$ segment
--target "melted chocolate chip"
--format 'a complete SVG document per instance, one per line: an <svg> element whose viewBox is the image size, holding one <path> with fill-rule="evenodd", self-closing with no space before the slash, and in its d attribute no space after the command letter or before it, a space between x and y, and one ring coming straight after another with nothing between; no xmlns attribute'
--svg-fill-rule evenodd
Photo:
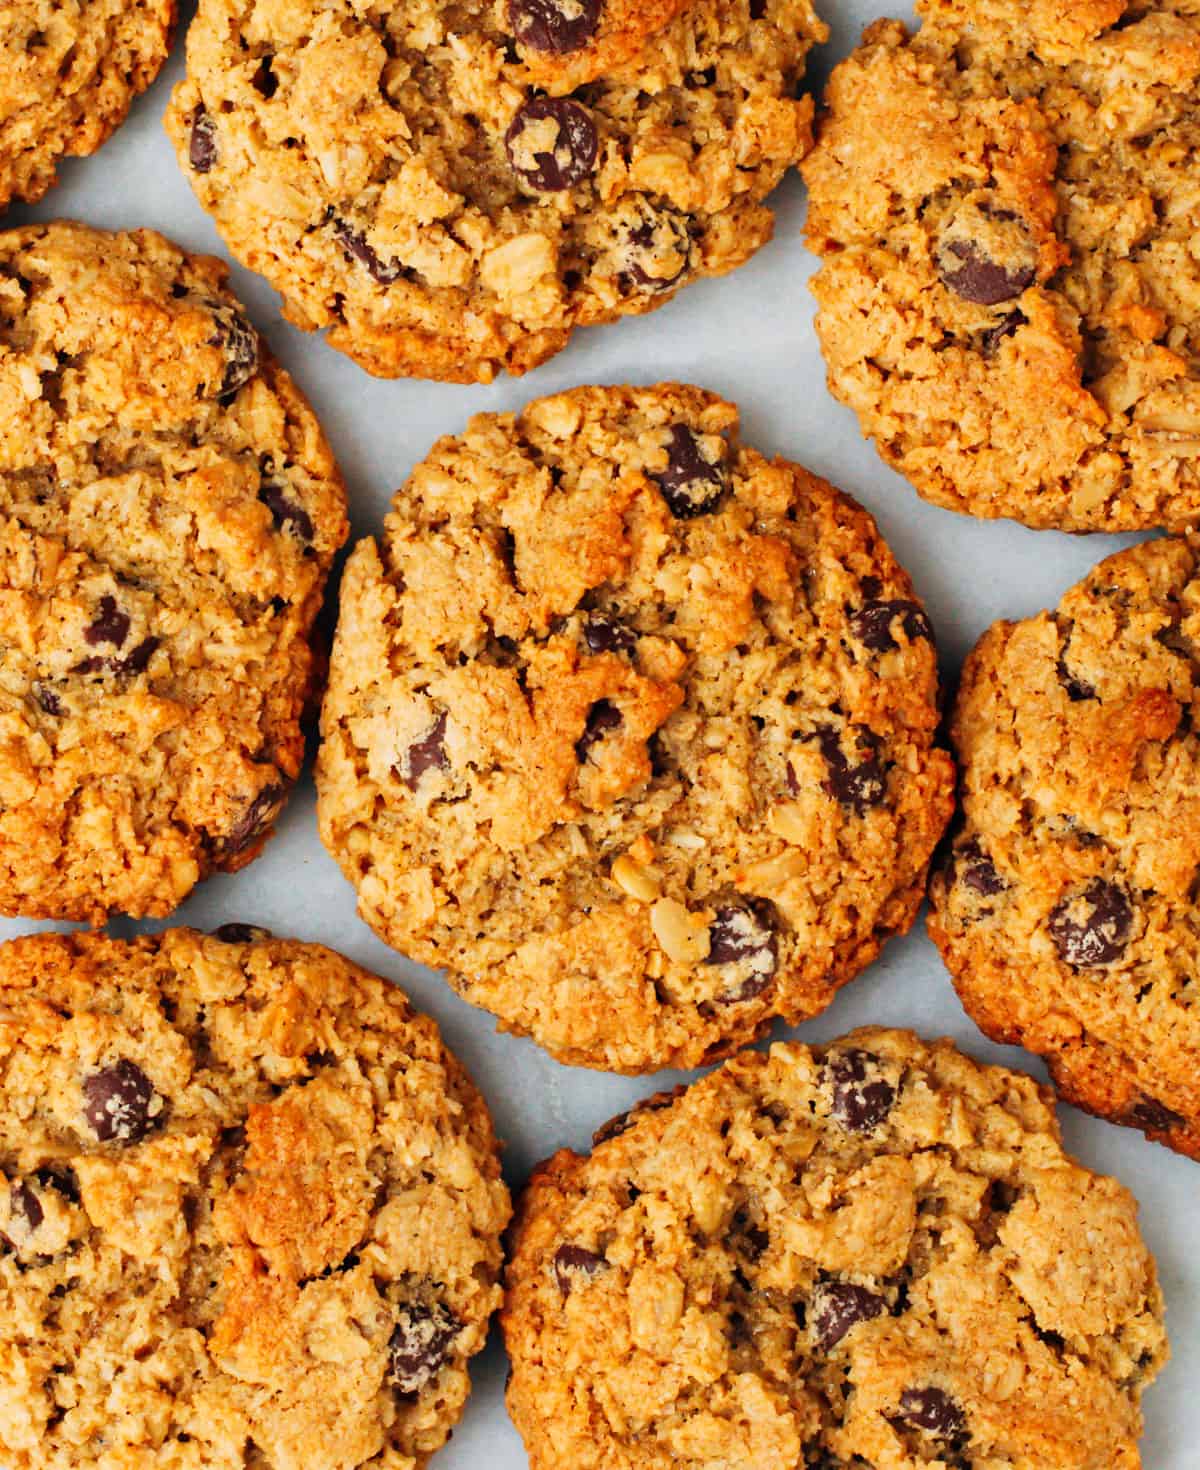
<svg viewBox="0 0 1200 1470"><path fill-rule="evenodd" d="M243 944L272 938L271 932L265 928L241 922L232 922L221 925L213 931L213 937L222 942L233 944Z"/></svg>
<svg viewBox="0 0 1200 1470"><path fill-rule="evenodd" d="M154 653L160 645L161 640L154 636L149 636L140 642L135 647L124 659L107 661L117 673L136 673L145 671Z"/></svg>
<svg viewBox="0 0 1200 1470"><path fill-rule="evenodd" d="M276 528L282 529L289 526L301 540L311 543L314 537L313 522L305 509L286 495L284 483L277 477L264 477L260 483L259 497L269 510Z"/></svg>
<svg viewBox="0 0 1200 1470"><path fill-rule="evenodd" d="M895 1100L895 1088L879 1072L879 1058L865 1050L855 1049L830 1058L826 1065L826 1079L832 1091L831 1115L848 1131L861 1134L870 1134L888 1117Z"/></svg>
<svg viewBox="0 0 1200 1470"><path fill-rule="evenodd" d="M154 1124L151 1109L155 1094L151 1083L143 1071L130 1060L123 1058L115 1063L85 1077L82 1083L83 1111L85 1119L98 1140L126 1145L141 1142Z"/></svg>
<svg viewBox="0 0 1200 1470"><path fill-rule="evenodd" d="M586 646L591 654L610 653L631 654L637 646L637 633L605 614L594 613L590 615L582 630Z"/></svg>
<svg viewBox="0 0 1200 1470"><path fill-rule="evenodd" d="M1150 1096L1143 1096L1127 1109L1121 1120L1124 1124L1152 1132L1167 1132L1185 1125L1186 1118Z"/></svg>
<svg viewBox="0 0 1200 1470"><path fill-rule="evenodd" d="M61 700L55 692L43 683L37 682L32 685L32 693L40 708L47 714L54 717L60 716L63 711Z"/></svg>
<svg viewBox="0 0 1200 1470"><path fill-rule="evenodd" d="M884 601L874 600L867 602L850 617L850 626L853 633L868 649L879 652L886 652L899 646L892 631L897 621L909 642L921 639L932 641L932 631L928 618L920 606L911 600L895 599Z"/></svg>
<svg viewBox="0 0 1200 1470"><path fill-rule="evenodd" d="M407 773L403 778L410 789L416 790L422 777L431 770L448 770L449 761L445 751L445 735L447 724L447 713L441 710L427 733L419 740L409 747L406 758Z"/></svg>
<svg viewBox="0 0 1200 1470"><path fill-rule="evenodd" d="M670 440L667 447L668 461L665 469L652 477L657 483L671 513L678 519L692 518L714 511L726 494L728 487L726 469L721 461L711 462L703 455L698 437L686 424L674 424L670 431Z"/></svg>
<svg viewBox="0 0 1200 1470"><path fill-rule="evenodd" d="M209 345L223 348L226 366L216 396L224 398L239 391L257 372L259 360L259 341L257 332L241 312L226 304L213 302L211 306L214 322L214 333L208 340Z"/></svg>
<svg viewBox="0 0 1200 1470"><path fill-rule="evenodd" d="M656 208L643 202L640 221L628 230L624 253L625 271L632 282L644 290L656 293L672 289L680 282L692 262L694 246L687 218L668 208ZM664 257L677 254L681 262L671 270Z"/></svg>
<svg viewBox="0 0 1200 1470"><path fill-rule="evenodd" d="M598 136L590 112L573 99L539 96L522 103L504 136L510 166L530 187L542 192L558 192L575 186L594 171L598 148ZM534 149L526 134L536 135L550 130L543 127L548 121L556 132L551 147Z"/></svg>
<svg viewBox="0 0 1200 1470"><path fill-rule="evenodd" d="M985 897L992 897L1006 890L1008 885L1000 876L994 864L977 841L972 840L960 847L955 855L957 878L962 885Z"/></svg>
<svg viewBox="0 0 1200 1470"><path fill-rule="evenodd" d="M991 306L1018 297L1035 279L1035 268L1031 265L1010 270L990 259L975 241L957 240L946 245L945 254L954 258L957 263L951 266L943 264L940 274L944 283L964 299L975 304Z"/></svg>
<svg viewBox="0 0 1200 1470"><path fill-rule="evenodd" d="M1019 327L1025 325L1028 320L1024 314L1017 309L1006 315L1000 322L984 331L980 337L980 351L985 358L993 357L1004 340L1015 335Z"/></svg>
<svg viewBox="0 0 1200 1470"><path fill-rule="evenodd" d="M575 745L576 758L581 765L588 759L592 748L607 733L620 727L623 723L623 718L616 706L605 698L594 703L589 709L583 734Z"/></svg>
<svg viewBox="0 0 1200 1470"><path fill-rule="evenodd" d="M41 1202L27 1181L22 1180L12 1186L10 1193L10 1213L12 1218L21 1222L29 1232L36 1231L44 1220L44 1212Z"/></svg>
<svg viewBox="0 0 1200 1470"><path fill-rule="evenodd" d="M263 788L254 798L225 838L219 842L218 849L222 855L228 857L245 851L268 829L278 815L286 792L282 785L272 784Z"/></svg>
<svg viewBox="0 0 1200 1470"><path fill-rule="evenodd" d="M882 803L886 795L887 783L878 758L879 741L871 732L861 727L855 730L858 745L866 747L867 753L861 761L853 763L843 750L837 730L824 725L816 730L816 737L830 775L822 785L826 793L861 816L869 809Z"/></svg>
<svg viewBox="0 0 1200 1470"><path fill-rule="evenodd" d="M418 1302L398 1307L396 1325L389 1344L392 1383L397 1393L404 1397L417 1395L434 1379L449 1357L450 1348L461 1331L461 1325L449 1310L439 1304L427 1306Z"/></svg>
<svg viewBox="0 0 1200 1470"><path fill-rule="evenodd" d="M553 1262L554 1274L562 1296L566 1297L581 1276L585 1281L596 1276L606 1266L603 1257L583 1247L573 1244L563 1244L556 1252Z"/></svg>
<svg viewBox="0 0 1200 1470"><path fill-rule="evenodd" d="M743 903L719 908L709 928L710 949L705 963L712 965L737 965L745 972L735 993L719 997L726 1001L742 1001L761 994L776 972L778 961L778 943L774 928L774 917L768 902L761 900L748 900Z"/></svg>
<svg viewBox="0 0 1200 1470"><path fill-rule="evenodd" d="M261 59L252 78L252 84L257 92L266 100L273 99L278 89L278 80L273 71L273 55L267 55Z"/></svg>
<svg viewBox="0 0 1200 1470"><path fill-rule="evenodd" d="M1051 912L1048 922L1050 933L1060 956L1067 964L1077 968L1087 968L1106 964L1118 958L1125 950L1133 917L1132 907L1126 894L1115 884L1096 878L1084 892L1065 898Z"/></svg>
<svg viewBox="0 0 1200 1470"><path fill-rule="evenodd" d="M962 1408L947 1394L936 1387L906 1388L901 1395L898 1419L904 1424L942 1439L951 1439L963 1434L966 1422Z"/></svg>
<svg viewBox="0 0 1200 1470"><path fill-rule="evenodd" d="M358 261L378 284L386 286L392 284L404 274L404 268L398 260L384 261L368 242L363 232L356 230L344 221L338 221L334 227L334 236L348 255Z"/></svg>
<svg viewBox="0 0 1200 1470"><path fill-rule="evenodd" d="M120 609L112 596L106 595L101 598L98 614L93 621L84 631L84 639L90 645L108 643L120 647L125 641L128 635L131 623L130 617Z"/></svg>
<svg viewBox="0 0 1200 1470"><path fill-rule="evenodd" d="M811 1320L815 1344L820 1352L828 1352L841 1341L854 1326L883 1314L886 1308L884 1300L864 1287L848 1282L829 1281L820 1283L813 1292L809 1316Z"/></svg>
<svg viewBox="0 0 1200 1470"><path fill-rule="evenodd" d="M206 174L211 170L217 160L216 130L214 121L202 106L198 106L193 113L189 140L188 157L191 168L197 173Z"/></svg>
<svg viewBox="0 0 1200 1470"><path fill-rule="evenodd" d="M621 1135L629 1129L641 1114L666 1110L686 1089L682 1086L678 1086L670 1091L654 1095L636 1104L630 1109L615 1116L593 1133L592 1141L594 1146Z"/></svg>
<svg viewBox="0 0 1200 1470"><path fill-rule="evenodd" d="M520 44L533 50L554 55L563 55L585 48L598 28L602 0L509 0L508 16L513 35Z"/></svg>

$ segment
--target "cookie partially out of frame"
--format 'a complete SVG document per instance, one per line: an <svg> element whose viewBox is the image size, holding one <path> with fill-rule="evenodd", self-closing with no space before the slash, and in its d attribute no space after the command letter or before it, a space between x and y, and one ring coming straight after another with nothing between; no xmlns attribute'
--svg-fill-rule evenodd
<svg viewBox="0 0 1200 1470"><path fill-rule="evenodd" d="M346 565L317 765L322 839L357 889L360 913L385 941L424 963L445 968L460 993L566 1061L632 1073L724 1055L783 1018L810 1017L913 921L952 800L952 763L935 742L937 671L929 621L871 518L849 498L795 464L769 460L738 441L736 408L699 388L669 385L581 389L533 402L520 415L478 415L461 434L441 439L396 495L381 537L360 542Z"/></svg>
<svg viewBox="0 0 1200 1470"><path fill-rule="evenodd" d="M991 627L967 661L951 730L962 771L963 826L932 884L930 926L966 1008L988 1034L1043 1054L1062 1096L1096 1114L1135 1127L1183 1153L1200 1158L1200 1015L1194 981L1200 956L1200 737L1200 538L1152 541L1106 559L1066 594L1054 612Z"/></svg>
<svg viewBox="0 0 1200 1470"><path fill-rule="evenodd" d="M102 922L109 914L167 915L208 872L243 867L262 846L303 761L300 715L314 683L309 637L332 558L346 536L345 493L329 447L309 406L273 359L226 285L226 268L213 258L189 255L152 231L113 234L58 222L0 233L0 913Z"/></svg>
<svg viewBox="0 0 1200 1470"><path fill-rule="evenodd" d="M134 98L152 84L167 57L176 16L176 0L88 0L68 5L55 0L6 0L0 11L0 211L13 199L37 202L55 182L57 166L65 156L93 154L123 122Z"/></svg>
<svg viewBox="0 0 1200 1470"><path fill-rule="evenodd" d="M384 0L379 4L203 0L187 40L188 77L175 91L166 122L184 171L234 254L282 293L287 318L304 329L328 329L328 341L374 374L488 382L499 372L523 373L563 349L573 329L653 310L689 281L741 266L772 234L766 196L811 145L812 100L801 89L806 52L828 32L806 0Z"/></svg>
<svg viewBox="0 0 1200 1470"><path fill-rule="evenodd" d="M813 286L819 305L817 324L833 392L853 410L882 455L934 503L973 514L1074 531L1188 527L1200 514L1200 265L1193 247L1200 221L1194 162L1200 139L1200 14L1179 0L1032 0L921 0L919 30L880 20L832 77L818 145L803 167L810 191L809 242L823 258Z"/></svg>
<svg viewBox="0 0 1200 1470"><path fill-rule="evenodd" d="M569 1465L585 1470L794 1470L920 1470L924 1467L1010 1467L1014 1470L1138 1470L1141 1394L1167 1357L1155 1265L1138 1233L1135 1200L1116 1181L1085 1170L1063 1152L1050 1100L1029 1077L970 1061L945 1041L928 1044L905 1032L867 1029L813 1051L794 1043L740 1056L692 1087L652 1099L598 1132L590 1157L562 1150L538 1170L518 1207L502 1322L513 1369L507 1402L535 1470Z"/></svg>
<svg viewBox="0 0 1200 1470"><path fill-rule="evenodd" d="M96 936L26 938L0 947L0 1462L9 1470L95 1470L135 1464L174 1470L403 1470L421 1466L448 1436L469 1391L467 1360L482 1347L499 1292L500 1238L510 1211L486 1106L427 1018L416 1015L400 992L328 951L232 924L212 938L181 929L127 943Z"/></svg>

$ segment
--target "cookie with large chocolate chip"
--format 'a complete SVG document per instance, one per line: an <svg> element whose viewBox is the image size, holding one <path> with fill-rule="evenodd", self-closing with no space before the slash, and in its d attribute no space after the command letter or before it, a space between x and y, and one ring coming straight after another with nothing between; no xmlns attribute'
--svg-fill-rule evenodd
<svg viewBox="0 0 1200 1470"><path fill-rule="evenodd" d="M930 926L967 1010L989 1035L1042 1053L1064 1098L1200 1160L1200 1009L1191 980L1200 962L1200 537L1149 542L1104 560L1049 613L989 629L966 663L951 732L962 769L963 824L932 882Z"/></svg>
<svg viewBox="0 0 1200 1470"><path fill-rule="evenodd" d="M178 929L126 943L90 935L26 937L0 947L0 1345L7 1408L0 1416L0 1461L7 1470L88 1470L120 1465L325 1470L424 1465L458 1420L469 1390L468 1361L483 1345L500 1294L501 1234L511 1213L487 1107L429 1019L415 1013L401 992L318 945Z"/></svg>
<svg viewBox="0 0 1200 1470"><path fill-rule="evenodd" d="M0 20L0 211L13 199L35 202L56 182L56 169L64 157L88 155L96 151L123 122L134 98L153 83L167 56L176 17L176 0L90 0L85 4L64 5L53 0L5 0Z"/></svg>
<svg viewBox="0 0 1200 1470"><path fill-rule="evenodd" d="M813 283L830 387L854 411L883 456L932 502L955 510L1067 530L1186 529L1200 514L1200 261L1192 247L1198 223L1190 162L1200 142L1200 14L1182 0L1086 0L1074 5L918 0L919 30L879 20L832 76L819 141L803 165L811 196L807 239L823 260Z"/></svg>
<svg viewBox="0 0 1200 1470"><path fill-rule="evenodd" d="M50 224L0 233L0 913L102 922L112 913L165 916L210 872L244 867L265 842L303 761L301 715L314 680L309 637L332 559L347 534L344 487L315 416L226 287L226 268L214 259L186 254L154 232L110 234L71 224Z"/></svg>
<svg viewBox="0 0 1200 1470"><path fill-rule="evenodd" d="M1155 1264L1138 1234L1136 1201L1117 1181L1087 1171L1063 1152L1050 1097L1027 1076L971 1062L947 1041L926 1044L910 1033L869 1028L813 1051L794 1043L742 1054L708 1077L597 1132L590 1156L561 1151L536 1171L516 1211L502 1320L513 1369L507 1402L535 1470L562 1466L749 1470L1019 1466L1037 1470L1137 1470L1141 1396L1168 1356Z"/></svg>
<svg viewBox="0 0 1200 1470"><path fill-rule="evenodd" d="M668 384L644 388L585 388L533 402L519 415L479 415L462 434L442 439L397 494L382 535L357 546L345 572L318 766L319 818L324 841L358 891L360 913L390 945L447 972L462 994L567 1062L634 1072L725 1055L782 1016L793 1022L815 1014L915 916L929 859L951 811L952 763L935 741L937 676L930 624L872 520L857 504L795 464L767 459L738 441L736 408L696 388Z"/></svg>
<svg viewBox="0 0 1200 1470"><path fill-rule="evenodd" d="M203 0L188 37L188 77L175 91L166 121L183 169L234 255L269 278L294 325L327 331L329 342L376 375L488 382L499 372L523 373L564 348L573 329L653 310L691 280L727 272L747 260L773 233L766 197L811 145L812 99L802 91L806 53L828 33L807 0L385 0L367 10L349 0L292 0L267 6L248 0Z"/></svg>

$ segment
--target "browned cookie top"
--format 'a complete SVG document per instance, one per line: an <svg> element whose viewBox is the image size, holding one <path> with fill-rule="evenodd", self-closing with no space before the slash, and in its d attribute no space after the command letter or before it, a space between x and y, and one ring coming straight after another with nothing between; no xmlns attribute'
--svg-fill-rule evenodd
<svg viewBox="0 0 1200 1470"><path fill-rule="evenodd" d="M1064 1095L1103 1116L1135 1126L1185 1153L1200 1157L1200 1009L1193 984L1200 959L1200 736L1200 538L1153 541L1106 559L1064 596L1056 611L989 629L966 664L952 731L962 768L963 826L932 888L931 928L969 1011L990 1034L1043 1052Z"/></svg>
<svg viewBox="0 0 1200 1470"><path fill-rule="evenodd" d="M499 1293L500 1235L510 1211L486 1106L426 1018L414 1014L401 992L320 947L280 941L236 925L210 938L182 929L124 944L99 937L30 937L0 947L0 1458L6 1470L234 1470L416 1470L448 1436L469 1391L467 1362L482 1346Z"/></svg>
<svg viewBox="0 0 1200 1470"><path fill-rule="evenodd" d="M390 944L448 972L460 992L567 1061L625 1071L694 1064L754 1037L776 1017L812 1016L915 915L930 854L950 813L951 762L935 744L937 672L929 621L869 516L823 480L738 443L735 407L696 388L668 384L645 388L586 388L533 402L519 415L482 415L435 447L397 494L382 537L359 543L346 568L317 768L322 837L358 891L360 912Z"/></svg>
<svg viewBox="0 0 1200 1470"><path fill-rule="evenodd" d="M870 1029L813 1051L795 1044L744 1054L677 1096L661 1096L599 1132L590 1158L563 1151L538 1170L517 1211L503 1322L513 1369L507 1403L537 1470L934 1470L1138 1470L1139 1397L1167 1357L1154 1263L1137 1231L1135 1200L1116 1181L1092 1174L1063 1154L1053 1111L1030 1077L973 1063L946 1042L926 1044L910 1033Z"/></svg>
<svg viewBox="0 0 1200 1470"><path fill-rule="evenodd" d="M308 638L331 560L346 534L344 489L316 419L225 286L226 269L213 259L187 255L153 232L111 235L68 223L0 233L0 912L101 921L110 913L166 915L210 870L242 867L260 847L303 760L300 714L313 678Z"/></svg>
<svg viewBox="0 0 1200 1470"><path fill-rule="evenodd" d="M182 165L232 250L282 292L288 318L306 329L329 328L328 340L374 373L488 382L498 371L524 372L563 348L573 328L653 309L692 278L725 272L746 260L771 234L772 216L761 201L811 144L812 101L799 93L806 51L827 33L807 0L393 0L367 8L347 0L203 0L188 38L188 78L175 92L167 123Z"/></svg>

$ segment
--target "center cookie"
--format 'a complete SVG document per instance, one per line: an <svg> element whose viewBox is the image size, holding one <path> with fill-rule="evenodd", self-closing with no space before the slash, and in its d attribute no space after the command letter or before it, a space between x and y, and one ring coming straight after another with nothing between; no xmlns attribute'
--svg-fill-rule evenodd
<svg viewBox="0 0 1200 1470"><path fill-rule="evenodd" d="M1155 1262L1138 1235L1135 1200L1114 1180L1090 1173L1064 1154L1049 1101L1029 1077L971 1062L945 1041L927 1045L909 1033L864 1029L816 1052L794 1044L743 1055L677 1096L661 1095L598 1132L590 1158L563 1150L534 1173L514 1226L503 1324L513 1370L507 1401L535 1470L571 1465L623 1470L906 1470L1020 1466L1022 1470L1138 1470L1139 1398L1167 1357Z"/></svg>
<svg viewBox="0 0 1200 1470"><path fill-rule="evenodd" d="M183 929L125 944L99 937L34 937L0 947L0 1456L6 1470L86 1470L135 1465L211 1470L354 1470L358 1467L420 1467L448 1436L469 1392L468 1361L482 1346L499 1293L500 1237L510 1211L486 1106L427 1018L416 1015L400 992L318 946L272 941L263 931L232 924L211 939Z"/></svg>
<svg viewBox="0 0 1200 1470"><path fill-rule="evenodd" d="M318 767L321 836L359 892L359 911L385 940L424 963L444 967L460 992L568 1062L632 1072L695 1063L738 1047L780 1015L793 1022L816 1013L916 915L928 860L952 806L952 763L935 743L937 675L930 623L868 514L821 479L737 443L737 410L700 389L665 384L650 388L587 388L534 402L520 415L479 415L462 435L441 440L396 496L381 539L360 542L346 567Z"/></svg>
<svg viewBox="0 0 1200 1470"><path fill-rule="evenodd" d="M690 280L738 267L771 237L772 216L762 201L811 144L812 100L799 94L806 52L828 33L806 0L388 0L378 4L203 0L188 38L188 79L176 89L166 122L183 167L233 252L281 291L289 320L306 329L328 328L328 341L374 374L487 382L499 371L522 373L564 348L572 329L652 310Z"/></svg>

